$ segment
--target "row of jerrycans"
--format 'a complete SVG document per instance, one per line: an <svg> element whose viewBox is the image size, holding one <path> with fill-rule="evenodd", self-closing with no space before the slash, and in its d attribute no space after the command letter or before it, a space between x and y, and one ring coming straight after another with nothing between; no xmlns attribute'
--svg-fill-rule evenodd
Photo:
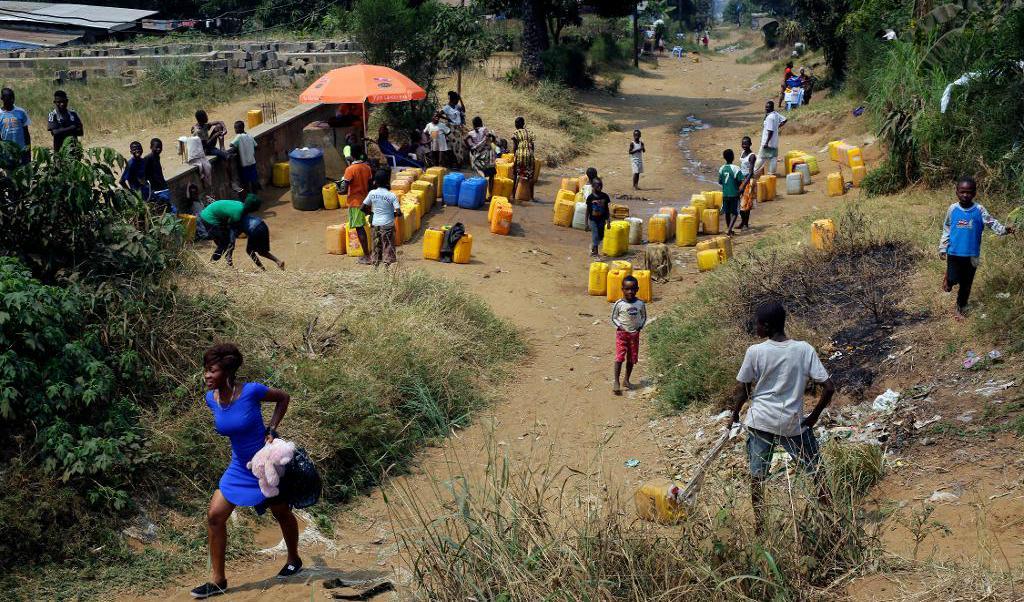
<svg viewBox="0 0 1024 602"><path fill-rule="evenodd" d="M588 283L588 294L592 296L605 296L608 302L615 302L622 297L622 282L626 277L631 275L638 280L638 289L637 298L651 303L652 297L651 274L649 270L634 270L630 262L622 260L614 260L609 263L599 262L594 262L590 264Z"/></svg>

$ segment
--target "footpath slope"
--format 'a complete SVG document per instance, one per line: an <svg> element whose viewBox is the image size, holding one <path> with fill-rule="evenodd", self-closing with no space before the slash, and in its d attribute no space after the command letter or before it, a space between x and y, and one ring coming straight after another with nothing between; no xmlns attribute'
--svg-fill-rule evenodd
<svg viewBox="0 0 1024 602"><path fill-rule="evenodd" d="M650 422L657 417L643 348L634 380L644 387L616 398L611 392L613 337L608 319L609 305L604 299L586 296L589 234L551 225L551 204L562 176L576 176L589 166L597 167L611 196L625 195L634 215L649 215L659 206L688 204L689 195L718 185L694 177L699 174L713 181L724 147L738 151L742 135L759 136L764 104L773 91L755 83L765 65L737 65L738 52L703 57L699 63L662 57L657 68L624 77L619 96L591 93L581 99L586 111L619 126L595 138L590 153L566 166L544 169L536 192L537 204L515 207L514 230L508 238L488 234L484 212L451 208L429 215L427 226L462 221L475 238L473 262L467 266L444 265L420 259L420 236L399 250L399 269L422 269L437 276L462 281L499 313L522 329L532 346L531 356L511 359L520 366L519 374L498 391L493 405L475 418L473 426L453 434L441 447L424 451L414 473L392 479L389 491L429 492L435 480L482 470L490 444L512 459L555 470L565 467L587 474L591 485L629 496L639 481L653 475L672 474L674 458L666 455ZM224 600L309 601L326 577L367 572L396 575L399 583L407 580L380 490L353 503L338 519L333 538L336 549L313 546L302 549L309 570L298 580L280 583L273 578L284 557L229 561L228 574L232 589ZM365 269L350 258L323 254L323 227L342 219L339 212L300 213L292 210L286 196L265 206L264 215L271 228L275 253L287 262L290 270L308 271ZM803 222L825 205L824 178L815 181L807 194L758 206L751 220L755 228L736 237L738 253L768 232ZM648 309L654 320L700 281L691 249L671 248L677 262L670 283L655 286L655 299ZM640 192L631 191L627 146L633 128L641 129L648 149ZM187 589L208 579L205 569L178 578L164 590L141 596L123 596L121 600L188 599ZM273 546L279 536L275 522L265 520L256 541ZM681 143L680 130L689 124L687 116L695 116L712 127L692 133ZM800 141L783 135L783 146L789 149ZM642 247L633 247L631 254L642 263ZM627 458L641 461L638 468L625 468ZM681 144L688 147L697 167L683 154ZM244 258L239 258L240 269L252 270Z"/></svg>

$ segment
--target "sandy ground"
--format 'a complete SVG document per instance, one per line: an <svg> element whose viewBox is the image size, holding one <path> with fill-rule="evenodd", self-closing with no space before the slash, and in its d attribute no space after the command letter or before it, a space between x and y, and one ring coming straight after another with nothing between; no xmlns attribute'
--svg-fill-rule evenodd
<svg viewBox="0 0 1024 602"><path fill-rule="evenodd" d="M544 169L533 205L516 206L512 236L494 236L488 232L485 212L448 208L425 217L425 227L462 221L475 238L471 265L447 265L421 260L419 235L399 250L399 269L417 269L462 282L488 302L498 314L521 328L533 346L531 356L512 359L522 367L518 376L502 388L493 407L481 413L472 427L456 433L440 448L425 450L414 473L391 480L390 491L429 491L431 482L461 473L480 473L489 443L516 461L528 460L587 473L611 491L628 494L648 475L672 476L674 460L659 444L657 431L649 426L656 416L643 348L635 380L640 387L619 398L611 393L613 334L608 321L609 303L586 294L589 233L552 226L551 205L562 176L575 176L591 165L599 170L611 195L627 194L633 215L648 215L663 205L686 206L691 194L718 187L702 180L716 173L724 147L738 150L741 136L750 135L757 145L765 102L774 90L754 83L766 66L736 64L737 53L703 58L699 63L665 58L642 76L626 75L618 97L592 93L581 100L588 112L619 124L621 132L607 132L592 144L592 153L558 169ZM320 581L340 574L379 573L407 583L409 575L402 566L388 511L380 490L353 503L337 520L333 550L320 545L302 550L309 570L293 580L281 583L272 578L283 563L283 557L229 562L230 600L303 601L322 597ZM269 190L263 215L271 228L274 252L287 262L289 270L363 270L352 258L324 253L324 226L343 221L341 212L296 212L285 191ZM823 172L802 196L785 197L757 206L752 217L753 230L736 236L738 254L774 229L804 224L828 205ZM696 271L693 248L671 247L676 263L670 282L656 285L649 313L653 320L679 300L703 277ZM640 192L631 191L627 146L632 129L641 128L648 149ZM188 600L188 589L208 579L204 569L178 579L165 590L121 600ZM819 151L830 132L805 132L790 136L783 130L783 151L795 148L817 153L824 167L828 158ZM692 115L712 127L692 133L681 146L680 132ZM270 521L258 539L268 544L276 541L276 526ZM238 269L254 270L244 257L236 257ZM630 255L642 262L642 246L633 246ZM639 468L624 467L627 459L640 460Z"/></svg>

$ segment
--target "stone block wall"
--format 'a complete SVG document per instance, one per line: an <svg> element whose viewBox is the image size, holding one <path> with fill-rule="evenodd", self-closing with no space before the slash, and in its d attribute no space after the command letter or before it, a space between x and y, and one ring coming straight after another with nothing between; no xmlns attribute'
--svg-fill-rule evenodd
<svg viewBox="0 0 1024 602"><path fill-rule="evenodd" d="M316 121L324 121L333 116L337 106L328 104L311 104L297 106L279 115L276 123L264 123L247 130L257 141L256 158L261 183L266 186L271 180L273 163L286 162L288 153L292 150L302 145L304 128L309 124ZM223 162L214 157L210 157L213 168L213 190L206 190L200 180L198 167L186 164L175 165L173 169L165 158L165 175L173 198L177 201L185 198L188 185L194 183L199 185L204 194L209 194L219 199L234 198L227 169ZM237 175L237 163L233 169ZM175 156L165 152L168 157Z"/></svg>

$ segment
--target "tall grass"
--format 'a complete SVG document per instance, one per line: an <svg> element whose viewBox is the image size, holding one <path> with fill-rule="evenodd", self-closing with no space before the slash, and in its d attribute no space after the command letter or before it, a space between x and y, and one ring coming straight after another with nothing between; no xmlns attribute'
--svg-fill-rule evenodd
<svg viewBox="0 0 1024 602"><path fill-rule="evenodd" d="M903 307L906 279L919 255L901 233L876 227L856 205L849 203L835 218L838 233L831 250L823 253L807 245L766 245L746 255L734 258L700 284L694 298L675 307L648 328L652 362L657 378L660 399L670 407L681 408L691 404L725 399L746 345L754 342L752 317L758 306L769 301L782 301L789 312L787 332L795 338L805 338L817 346L832 341L870 348L873 353L848 354L827 365L838 385L857 396L872 383L877 356L887 343L887 331L908 317Z"/></svg>
<svg viewBox="0 0 1024 602"><path fill-rule="evenodd" d="M820 507L802 478L783 472L773 478L764 532L755 533L742 482L726 481L720 488L707 487L700 503L677 525L665 527L639 522L617 491L610 492L595 471L564 471L547 464L517 465L490 445L484 474L478 478L457 474L436 483L431 492L400 490L387 498L405 544L403 549L424 598L441 601L486 600L768 600L819 600L877 555L877 526L864 523L857 509L862 494L846 483L864 484L863 467L853 460L835 464L835 505ZM828 447L825 461L830 463L835 448Z"/></svg>
<svg viewBox="0 0 1024 602"><path fill-rule="evenodd" d="M37 144L45 144L45 117L53 107L53 93L59 86L69 94L71 108L77 111L85 124L84 142L88 144L119 131L140 131L189 116L196 110L258 94L269 94L269 86L261 84L254 88L232 76L219 75L209 77L203 74L198 62L191 60L165 61L156 66L146 69L133 85L126 86L119 77L92 77L84 83L68 82L60 86L52 82L52 71L41 68L33 78L13 81L8 83L16 92L18 105L26 109L34 122L33 128Z"/></svg>
<svg viewBox="0 0 1024 602"><path fill-rule="evenodd" d="M463 287L418 271L380 274L276 272L257 278L193 261L164 289L167 297L145 299L148 308L124 326L131 331L149 335L136 341L137 351L153 371L147 395L140 400L149 464L134 484L134 501L161 527L159 546L141 553L133 552L116 531L135 515L95 516L82 508L83 522L44 536L56 554L38 561L62 561L61 551L74 552L75 562L61 562L62 572L53 572L53 565L32 566L32 574L11 574L0 580L0 591L36 592L27 598L91 596L109 586L146 589L204 559L202 516L228 458L229 441L215 433L203 396L201 355L212 342L236 342L246 358L240 378L286 389L293 399L278 433L306 448L324 479L324 504L338 504L406 467L416 452L466 424L470 415L488 403L492 388L506 377L510 361L523 356L527 350L513 327L497 318L486 304ZM45 498L49 489L39 484L21 512L41 513L58 501ZM232 554L251 553L245 537L232 540ZM12 517L17 508L0 507L0 517Z"/></svg>

